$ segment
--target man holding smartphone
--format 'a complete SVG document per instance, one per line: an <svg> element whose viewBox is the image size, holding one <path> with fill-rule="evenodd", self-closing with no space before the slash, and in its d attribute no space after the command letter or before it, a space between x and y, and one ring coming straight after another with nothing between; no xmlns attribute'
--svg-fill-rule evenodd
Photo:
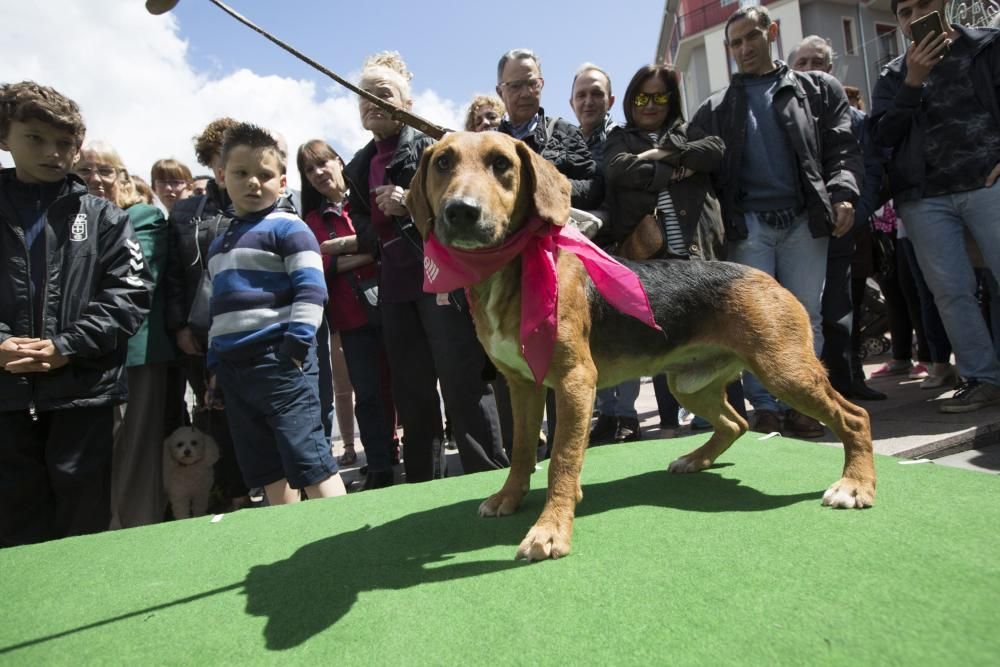
<svg viewBox="0 0 1000 667"><path fill-rule="evenodd" d="M884 69L874 90L872 120L874 141L893 150L888 167L892 194L956 354L959 372L963 379L954 396L939 403L941 412L961 413L1000 403L1000 364L975 297L975 276L965 247L964 231L971 233L994 275L1000 275L1000 186L995 186L1000 171L1000 32L945 25L947 0L892 0L892 7L904 36L921 39Z"/></svg>

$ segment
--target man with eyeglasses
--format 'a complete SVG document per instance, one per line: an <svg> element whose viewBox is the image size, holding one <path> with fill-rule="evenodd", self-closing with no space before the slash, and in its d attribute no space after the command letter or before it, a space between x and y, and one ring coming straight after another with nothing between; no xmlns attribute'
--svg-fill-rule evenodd
<svg viewBox="0 0 1000 667"><path fill-rule="evenodd" d="M602 202L601 188L597 182L597 169L580 130L562 118L546 116L541 104L541 94L544 84L539 61L534 52L528 49L514 49L504 54L498 62L496 91L508 110L497 130L523 141L552 164L569 179L572 187L571 207L588 210L597 208Z"/></svg>
<svg viewBox="0 0 1000 667"><path fill-rule="evenodd" d="M595 162L579 129L562 118L546 116L541 104L541 93L544 83L537 55L531 49L513 49L502 55L498 63L496 91L503 101L507 111L497 130L523 141L533 150L551 163L571 182L571 206L576 209L593 210L603 204L603 191ZM509 400L501 380L495 386L505 440L511 427ZM554 394L549 390L546 401L548 444L553 443L556 423Z"/></svg>
<svg viewBox="0 0 1000 667"><path fill-rule="evenodd" d="M691 123L708 134L722 137L728 151L714 178L726 230L728 259L768 272L799 299L810 317L817 357L823 346L821 307L829 240L849 233L854 223L854 206L864 170L860 150L852 132L848 101L840 83L825 72L793 72L784 62L772 60L771 47L778 37L778 27L764 6L746 6L734 12L725 25L726 44L739 69L730 86L703 102ZM761 432L782 431L782 407L751 373L744 373L744 390L755 411L753 430ZM793 437L820 437L824 431L817 421L792 409L784 417L784 430Z"/></svg>

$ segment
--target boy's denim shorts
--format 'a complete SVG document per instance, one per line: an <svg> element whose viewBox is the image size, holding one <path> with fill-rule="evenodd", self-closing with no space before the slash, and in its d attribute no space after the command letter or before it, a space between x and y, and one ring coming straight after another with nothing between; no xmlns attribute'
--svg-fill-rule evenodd
<svg viewBox="0 0 1000 667"><path fill-rule="evenodd" d="M311 347L302 368L298 368L290 357L281 352L274 345L263 348L259 354L247 359L234 360L220 359L216 369L217 387L221 389L238 464L248 487L262 487L286 478L292 488L299 489L322 482L339 471L322 423L318 391L318 369L315 346Z"/></svg>

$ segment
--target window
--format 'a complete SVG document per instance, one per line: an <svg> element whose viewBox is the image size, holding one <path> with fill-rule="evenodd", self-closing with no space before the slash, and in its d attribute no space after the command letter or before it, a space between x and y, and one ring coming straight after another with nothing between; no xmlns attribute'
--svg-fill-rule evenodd
<svg viewBox="0 0 1000 667"><path fill-rule="evenodd" d="M720 6L724 6L733 4L738 1L736 0L721 0L720 5Z"/></svg>
<svg viewBox="0 0 1000 667"><path fill-rule="evenodd" d="M845 17L842 20L845 50L844 51L846 55L856 55L856 43L854 24L853 18Z"/></svg>
<svg viewBox="0 0 1000 667"><path fill-rule="evenodd" d="M876 23L875 28L878 57L877 64L879 68L884 66L899 56L900 52L896 26L892 24L886 24Z"/></svg>

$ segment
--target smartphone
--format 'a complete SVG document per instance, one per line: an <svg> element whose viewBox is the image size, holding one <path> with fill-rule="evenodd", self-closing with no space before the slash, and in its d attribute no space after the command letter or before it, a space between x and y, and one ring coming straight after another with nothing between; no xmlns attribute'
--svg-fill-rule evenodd
<svg viewBox="0 0 1000 667"><path fill-rule="evenodd" d="M920 44L928 34L938 35L947 31L939 11L934 11L912 22L910 25L912 39L914 44Z"/></svg>

